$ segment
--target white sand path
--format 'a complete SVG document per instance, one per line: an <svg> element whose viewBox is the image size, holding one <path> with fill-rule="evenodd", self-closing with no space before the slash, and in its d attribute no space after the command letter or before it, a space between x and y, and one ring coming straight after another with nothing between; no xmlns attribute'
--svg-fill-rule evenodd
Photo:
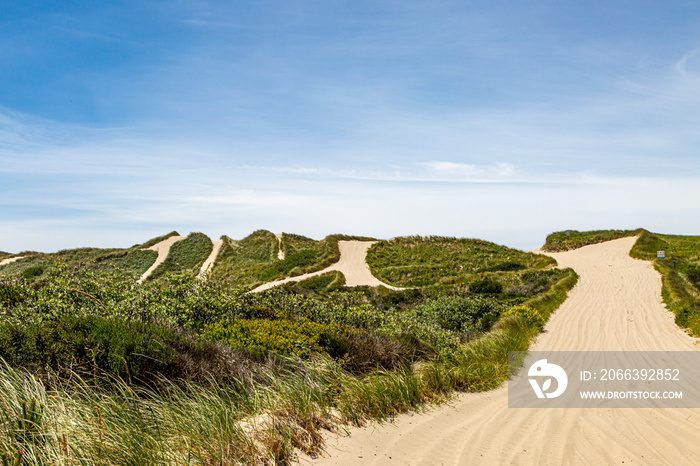
<svg viewBox="0 0 700 466"><path fill-rule="evenodd" d="M277 238L278 242L278 259L280 260L284 260L285 258L285 254L282 248L282 234L274 234Z"/></svg>
<svg viewBox="0 0 700 466"><path fill-rule="evenodd" d="M301 463L307 465L465 465L658 464L681 465L700 464L700 409L653 409L649 408L605 409L508 409L507 383L497 389L482 393L461 395L452 402L432 409L425 413L400 415L395 422L350 429L351 437L327 434L327 455L314 460L302 455ZM675 326L673 317L661 301L661 277L648 262L631 259L628 254L636 239L625 238L566 252L550 254L563 267L572 267L581 277L559 310L553 315L532 350L654 350L697 351L696 341Z"/></svg>
<svg viewBox="0 0 700 466"><path fill-rule="evenodd" d="M16 257L8 258L1 261L0 262L0 266L8 265L9 264L17 261L24 258L24 256L18 256Z"/></svg>
<svg viewBox="0 0 700 466"><path fill-rule="evenodd" d="M221 239L216 241L212 241L213 247L212 251L208 257L202 265L200 269L199 278L204 278L208 272L212 269L218 255L223 244L223 240Z"/></svg>
<svg viewBox="0 0 700 466"><path fill-rule="evenodd" d="M146 249L156 251L158 255L155 261L151 266L137 281L137 283L141 283L143 281L163 262L164 262L168 255L171 247L173 244L186 238L187 237L181 236L172 236Z"/></svg>
<svg viewBox="0 0 700 466"><path fill-rule="evenodd" d="M333 271L338 271L344 274L346 280L345 285L349 287L362 286L383 286L390 289L396 290L401 289L385 284L372 275L366 260L367 251L376 241L339 241L340 256L339 261L324 269L316 272L301 275L267 283L256 288L251 292L260 292L287 283L300 281L327 273Z"/></svg>

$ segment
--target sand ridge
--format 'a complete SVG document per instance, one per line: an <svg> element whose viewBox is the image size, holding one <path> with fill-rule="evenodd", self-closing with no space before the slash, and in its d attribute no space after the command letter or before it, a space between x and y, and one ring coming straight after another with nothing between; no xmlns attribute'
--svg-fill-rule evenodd
<svg viewBox="0 0 700 466"><path fill-rule="evenodd" d="M345 277L346 281L345 285L350 287L359 286L383 286L390 289L396 290L401 289L385 284L373 276L366 261L366 257L368 249L377 241L339 241L340 256L339 261L324 269L319 271L288 278L267 283L256 288L251 292L258 292L270 289L276 286L287 283L300 281L327 273L333 271L340 271Z"/></svg>
<svg viewBox="0 0 700 466"><path fill-rule="evenodd" d="M409 465L588 464L697 464L700 457L700 409L508 409L507 384L488 392L461 395L449 404L433 408L424 413L400 415L395 422L350 429L350 437L327 434L327 451L324 457L313 459L302 456L300 462L306 465L372 465L395 464ZM674 325L673 317L661 301L661 279L650 263L629 258L629 252L637 238L624 238L567 252L547 254L557 259L560 267L572 267L581 278L560 308L552 317L531 350L654 350L697 351L696 341Z"/></svg>
<svg viewBox="0 0 700 466"><path fill-rule="evenodd" d="M160 264L164 262L168 255L172 245L177 242L185 239L187 237L181 236L172 236L146 249L156 251L158 255L155 261L137 281L137 283L143 282Z"/></svg>

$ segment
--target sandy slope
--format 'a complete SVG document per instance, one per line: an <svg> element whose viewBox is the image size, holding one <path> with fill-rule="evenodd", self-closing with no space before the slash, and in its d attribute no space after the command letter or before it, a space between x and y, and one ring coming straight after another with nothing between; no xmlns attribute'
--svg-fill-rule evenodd
<svg viewBox="0 0 700 466"><path fill-rule="evenodd" d="M0 261L0 266L6 265L14 262L24 258L24 256L16 256L18 257L14 257L6 259Z"/></svg>
<svg viewBox="0 0 700 466"><path fill-rule="evenodd" d="M165 261L172 245L178 241L185 239L187 237L179 236L172 236L146 249L157 251L158 255L156 260L146 272L141 276L137 282L139 283L146 279L161 263Z"/></svg>
<svg viewBox="0 0 700 466"><path fill-rule="evenodd" d="M700 460L700 409L508 409L507 388L505 384L498 389L484 393L462 395L451 403L421 414L400 416L395 423L350 430L351 437L329 436L326 457L314 460L304 457L301 463L347 465L370 464L443 464L447 465L494 464L698 464ZM567 300L550 320L533 350L698 350L695 341L675 326L671 315L660 301L661 278L649 263L632 259L627 255L636 238L625 238L553 255L562 267L571 266L581 277Z"/></svg>
<svg viewBox="0 0 700 466"><path fill-rule="evenodd" d="M258 292L266 290L285 283L301 281L311 277L318 276L333 271L340 271L346 277L346 286L384 286L391 289L400 289L385 284L373 276L366 262L366 255L368 250L374 242L370 241L339 241L340 257L338 262L320 271L315 272L266 283L256 288L251 292Z"/></svg>
<svg viewBox="0 0 700 466"><path fill-rule="evenodd" d="M223 240L212 241L213 247L212 251L203 264L200 269L199 278L203 277L206 273L210 271L213 266L216 259L221 248L223 244Z"/></svg>

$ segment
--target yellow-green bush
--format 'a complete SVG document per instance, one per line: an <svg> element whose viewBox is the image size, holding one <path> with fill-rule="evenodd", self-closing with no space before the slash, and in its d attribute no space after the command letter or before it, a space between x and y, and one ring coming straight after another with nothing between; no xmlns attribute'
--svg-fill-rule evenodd
<svg viewBox="0 0 700 466"><path fill-rule="evenodd" d="M518 316L522 318L527 322L529 326L539 328L543 328L546 321L544 316L537 310L529 306L525 305L518 305L509 309L504 315L505 317L512 316Z"/></svg>
<svg viewBox="0 0 700 466"><path fill-rule="evenodd" d="M256 319L240 319L232 321L215 323L205 326L203 333L205 338L226 343L232 347L256 351L270 351L285 354L295 354L301 357L307 357L314 352L319 352L323 350L321 340L337 333L340 328L336 325L304 321Z"/></svg>

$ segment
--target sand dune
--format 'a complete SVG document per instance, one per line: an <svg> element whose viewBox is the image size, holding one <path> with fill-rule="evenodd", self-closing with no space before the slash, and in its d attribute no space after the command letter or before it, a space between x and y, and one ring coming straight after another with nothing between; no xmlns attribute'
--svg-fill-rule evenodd
<svg viewBox="0 0 700 466"><path fill-rule="evenodd" d="M333 271L339 271L346 277L346 286L382 286L392 289L400 289L385 284L372 275L366 260L367 250L376 242L368 241L339 241L340 256L339 261L323 270L267 283L256 288L251 292L259 292L287 283L300 281L327 273Z"/></svg>
<svg viewBox="0 0 700 466"><path fill-rule="evenodd" d="M350 436L327 435L327 455L317 459L301 458L301 464L325 465L396 464L406 465L583 464L698 464L700 460L700 409L518 409L508 408L507 387L505 383L498 389L483 393L462 395L450 403L419 414L398 416L396 422L351 429ZM654 350L697 351L696 341L675 326L673 317L661 301L661 278L648 262L633 260L628 254L636 238L625 238L552 255L562 267L572 267L581 277L567 300L553 316L534 345L533 350Z"/></svg>
<svg viewBox="0 0 700 466"><path fill-rule="evenodd" d="M187 237L181 236L172 236L146 249L157 251L158 255L156 260L146 272L139 278L137 282L139 283L146 279L161 263L165 261L172 245L177 242L182 240Z"/></svg>

